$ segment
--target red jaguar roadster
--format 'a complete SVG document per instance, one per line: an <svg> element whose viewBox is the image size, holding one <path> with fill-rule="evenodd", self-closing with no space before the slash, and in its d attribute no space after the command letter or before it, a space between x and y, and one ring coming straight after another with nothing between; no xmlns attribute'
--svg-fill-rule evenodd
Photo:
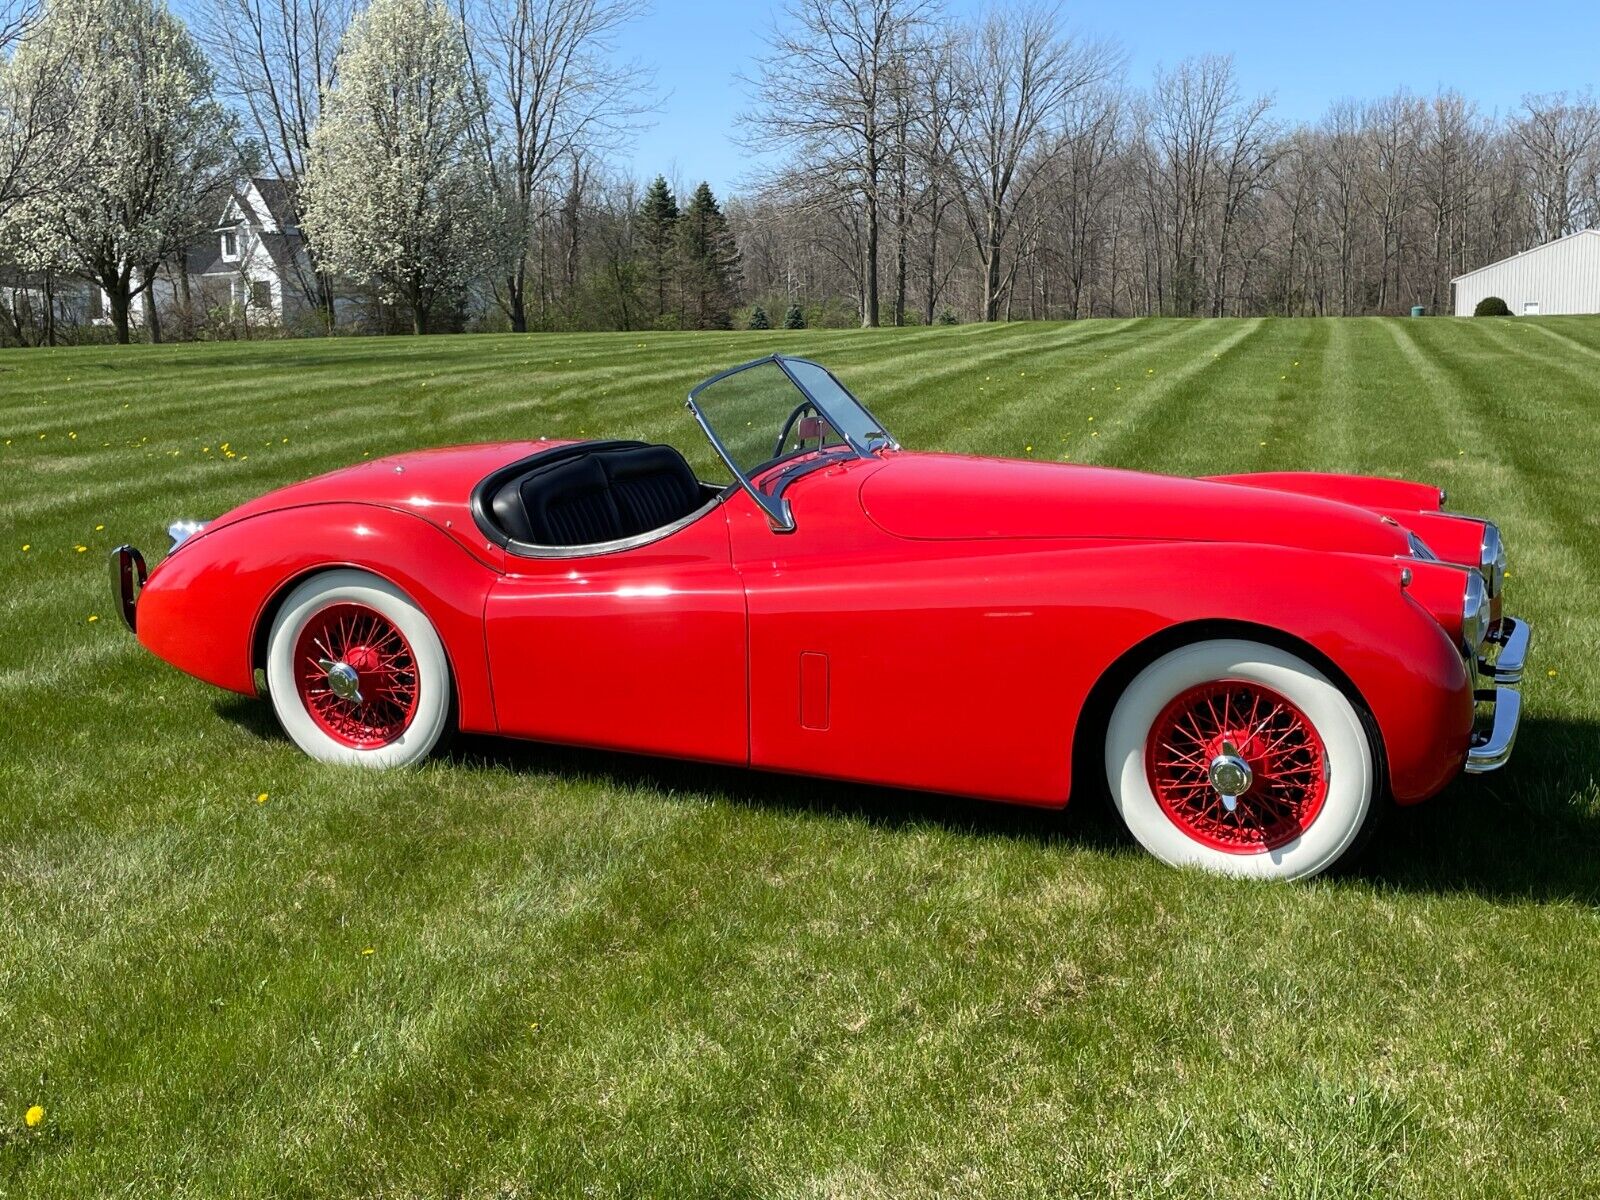
<svg viewBox="0 0 1600 1200"><path fill-rule="evenodd" d="M826 368L777 354L721 373L692 390L688 406L732 474L731 484L701 480L675 448L629 441L530 441L419 451L347 468L276 491L210 521L174 524L172 552L151 572L132 546L113 552L114 587L125 620L154 654L204 681L248 695L264 688L289 736L312 757L383 768L420 761L453 728L1053 807L1064 806L1075 784L1108 791L1134 837L1161 860L1243 875L1295 878L1325 870L1356 846L1381 804L1424 801L1458 775L1502 767L1516 735L1529 626L1501 611L1506 559L1495 524L1444 512L1437 487L1388 479L1294 473L1182 479L1094 467L905 451Z"/></svg>

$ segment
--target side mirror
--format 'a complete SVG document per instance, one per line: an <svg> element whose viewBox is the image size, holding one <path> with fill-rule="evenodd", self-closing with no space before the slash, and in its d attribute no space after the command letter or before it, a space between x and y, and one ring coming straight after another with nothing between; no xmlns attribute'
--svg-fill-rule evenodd
<svg viewBox="0 0 1600 1200"><path fill-rule="evenodd" d="M823 424L821 418L815 415L802 417L798 422L796 429L796 436L802 442L814 439L820 439L823 431Z"/></svg>

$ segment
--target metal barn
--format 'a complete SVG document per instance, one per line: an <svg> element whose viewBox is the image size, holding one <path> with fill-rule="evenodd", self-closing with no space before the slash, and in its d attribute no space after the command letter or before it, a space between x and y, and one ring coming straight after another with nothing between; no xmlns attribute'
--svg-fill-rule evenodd
<svg viewBox="0 0 1600 1200"><path fill-rule="evenodd" d="M1514 315L1600 314L1600 229L1590 229L1566 236L1452 279L1455 316L1471 316L1479 300L1496 295L1505 301Z"/></svg>

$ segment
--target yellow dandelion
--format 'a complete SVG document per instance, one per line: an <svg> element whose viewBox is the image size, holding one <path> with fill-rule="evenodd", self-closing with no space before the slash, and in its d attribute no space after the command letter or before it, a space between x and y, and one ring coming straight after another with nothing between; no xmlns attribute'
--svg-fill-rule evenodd
<svg viewBox="0 0 1600 1200"><path fill-rule="evenodd" d="M1025 452L1032 452L1033 446L1030 444L1025 446Z"/></svg>
<svg viewBox="0 0 1600 1200"><path fill-rule="evenodd" d="M256 797L256 804L263 804L269 799L269 793L263 792Z"/></svg>
<svg viewBox="0 0 1600 1200"><path fill-rule="evenodd" d="M31 551L31 544L26 544L26 543L21 546L21 551L25 553Z"/></svg>
<svg viewBox="0 0 1600 1200"><path fill-rule="evenodd" d="M78 435L73 431L68 434L70 440L76 440Z"/></svg>
<svg viewBox="0 0 1600 1200"><path fill-rule="evenodd" d="M528 1029L532 1032L538 1032L541 1028L541 1022L531 1022Z"/></svg>
<svg viewBox="0 0 1600 1200"><path fill-rule="evenodd" d="M1268 443L1266 441L1262 441L1258 444L1262 447L1266 447Z"/></svg>
<svg viewBox="0 0 1600 1200"><path fill-rule="evenodd" d="M1556 669L1551 669L1547 671L1549 677L1556 677L1558 673Z"/></svg>
<svg viewBox="0 0 1600 1200"><path fill-rule="evenodd" d="M104 524L97 524L95 527L95 531L103 531L105 528Z"/></svg>
<svg viewBox="0 0 1600 1200"><path fill-rule="evenodd" d="M26 1109L24 1120L27 1127L34 1128L42 1123L46 1115L43 1106L35 1104Z"/></svg>
<svg viewBox="0 0 1600 1200"><path fill-rule="evenodd" d="M74 546L77 553L82 553L86 552L88 548L86 545L79 544Z"/></svg>
<svg viewBox="0 0 1600 1200"><path fill-rule="evenodd" d="M98 615L92 614L87 617L87 623L96 623L99 619Z"/></svg>
<svg viewBox="0 0 1600 1200"><path fill-rule="evenodd" d="M375 947L369 947L362 948L361 955L365 957L375 955Z"/></svg>

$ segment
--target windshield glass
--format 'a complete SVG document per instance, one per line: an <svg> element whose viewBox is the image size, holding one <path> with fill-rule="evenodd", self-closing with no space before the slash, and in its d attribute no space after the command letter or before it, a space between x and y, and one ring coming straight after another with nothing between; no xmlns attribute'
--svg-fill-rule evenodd
<svg viewBox="0 0 1600 1200"><path fill-rule="evenodd" d="M691 394L689 402L731 467L748 479L776 460L809 451L854 445L862 454L892 442L871 416L823 367L803 360L770 358L742 366L700 385Z"/></svg>
<svg viewBox="0 0 1600 1200"><path fill-rule="evenodd" d="M788 514L774 496L777 480L763 480L760 489L751 481L765 468L786 458L834 449L865 455L880 447L896 445L870 414L825 368L807 361L774 356L730 370L699 385L690 393L689 405L729 467L776 521L788 526Z"/></svg>

